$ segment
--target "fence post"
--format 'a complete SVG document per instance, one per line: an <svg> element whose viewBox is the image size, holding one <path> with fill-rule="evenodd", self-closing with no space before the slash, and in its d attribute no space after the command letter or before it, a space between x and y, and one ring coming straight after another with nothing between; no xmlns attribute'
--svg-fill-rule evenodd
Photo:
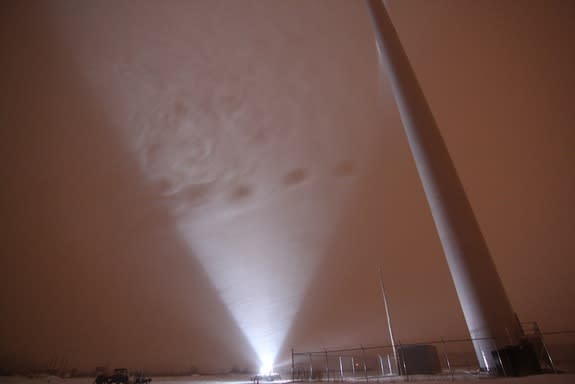
<svg viewBox="0 0 575 384"><path fill-rule="evenodd" d="M325 354L326 370L326 374L327 380L329 383L329 366L327 350L324 350Z"/></svg>
<svg viewBox="0 0 575 384"><path fill-rule="evenodd" d="M450 360L449 360L446 348L446 344L443 338L441 338L441 340L443 347L444 356L446 360L447 366L451 377L451 381L454 381L454 377L450 362Z"/></svg>
<svg viewBox="0 0 575 384"><path fill-rule="evenodd" d="M343 369L342 358L340 354L339 359L340 373L341 379L343 382L344 378Z"/></svg>
<svg viewBox="0 0 575 384"><path fill-rule="evenodd" d="M361 345L362 354L363 364L364 373L366 382L368 382L368 376L367 371L366 360L365 351L363 345Z"/></svg>
<svg viewBox="0 0 575 384"><path fill-rule="evenodd" d="M292 347L291 352L291 371L292 383L296 382L295 381L295 367L294 354L294 350Z"/></svg>
<svg viewBox="0 0 575 384"><path fill-rule="evenodd" d="M504 376L507 377L507 375L505 367L501 357L499 349L494 339L491 339L492 345L496 346L495 347L495 350L497 354L500 366Z"/></svg>
<svg viewBox="0 0 575 384"><path fill-rule="evenodd" d="M552 369L555 374L559 373L558 372L556 369L555 365L551 356L542 338L541 339L542 343L548 359Z"/></svg>
<svg viewBox="0 0 575 384"><path fill-rule="evenodd" d="M380 365L381 373L382 377L385 376L385 372L384 368L383 359L381 355L379 354L378 353L378 357Z"/></svg>
<svg viewBox="0 0 575 384"><path fill-rule="evenodd" d="M404 354L404 353L400 340L398 340L398 344L399 354L400 359L403 364L403 373L404 371L406 377L406 381L409 381L409 376L407 371L407 367L406 360ZM397 362L398 366L398 373L401 374L400 366L400 362L399 361Z"/></svg>
<svg viewBox="0 0 575 384"><path fill-rule="evenodd" d="M310 381L313 380L313 371L312 354L310 353L308 354L309 358L310 365L309 369L310 368L309 370L310 374Z"/></svg>
<svg viewBox="0 0 575 384"><path fill-rule="evenodd" d="M550 354L543 339L543 336L536 322L535 325L535 333L537 337L538 337L542 344L550 365L554 373L557 374L558 372L556 369Z"/></svg>

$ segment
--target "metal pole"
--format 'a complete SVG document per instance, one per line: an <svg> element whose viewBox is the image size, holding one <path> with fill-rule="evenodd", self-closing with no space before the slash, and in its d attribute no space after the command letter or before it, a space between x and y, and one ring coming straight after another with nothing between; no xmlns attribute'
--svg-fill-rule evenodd
<svg viewBox="0 0 575 384"><path fill-rule="evenodd" d="M339 356L339 360L340 374L342 381L344 377L343 370L342 358L343 357Z"/></svg>
<svg viewBox="0 0 575 384"><path fill-rule="evenodd" d="M399 355L400 353L401 362L403 366L403 372L406 376L408 382L409 380L409 376L407 372L407 368L406 359L404 353L404 348L401 348L401 343L399 340L398 343L400 350ZM398 371L399 369L399 363L398 365ZM401 371L399 374L401 375Z"/></svg>
<svg viewBox="0 0 575 384"><path fill-rule="evenodd" d="M454 378L453 372L452 370L448 356L446 348L446 344L443 338L441 338L441 341L443 345L444 358L445 357L448 369L450 373L451 379L453 382Z"/></svg>
<svg viewBox="0 0 575 384"><path fill-rule="evenodd" d="M310 380L313 380L313 370L312 355L313 354L309 353L309 357L310 367L309 371L310 373Z"/></svg>
<svg viewBox="0 0 575 384"><path fill-rule="evenodd" d="M556 369L553 361L544 341L543 336L539 328L537 323L535 323L535 333L541 342L548 359L550 365L554 373L556 374L558 373Z"/></svg>
<svg viewBox="0 0 575 384"><path fill-rule="evenodd" d="M362 360L365 378L366 382L368 381L367 368L366 364L366 360L365 351L363 345L361 345L362 355Z"/></svg>
<svg viewBox="0 0 575 384"><path fill-rule="evenodd" d="M326 374L327 380L329 383L329 366L327 350L325 350L325 354L326 370Z"/></svg>
<svg viewBox="0 0 575 384"><path fill-rule="evenodd" d="M386 314L388 329L394 356L397 365L397 353L395 344L395 340L393 334L391 317L388 304L386 292L384 286L382 269L383 268L379 267L379 277L381 290Z"/></svg>
<svg viewBox="0 0 575 384"><path fill-rule="evenodd" d="M505 326L509 329L512 338L516 343L521 335L515 316L470 203L428 103L384 5L381 0L365 0L370 14L380 61L388 76L404 129L416 166L457 293L480 366L485 369L496 362L492 355L488 338L505 339ZM487 350L486 363L482 359L482 350Z"/></svg>
<svg viewBox="0 0 575 384"><path fill-rule="evenodd" d="M291 371L292 383L296 382L295 381L295 367L294 354L294 350L292 347L291 352Z"/></svg>
<svg viewBox="0 0 575 384"><path fill-rule="evenodd" d="M552 358L542 338L541 340L546 354L549 362L554 373L557 374L558 372L555 366Z"/></svg>
<svg viewBox="0 0 575 384"><path fill-rule="evenodd" d="M352 369L352 374L355 379L355 361L353 356L351 357Z"/></svg>
<svg viewBox="0 0 575 384"><path fill-rule="evenodd" d="M503 376L507 376L506 370L504 365L505 365L501 357L500 352L495 342L493 342L495 345L495 349L498 359L501 369L503 373ZM509 359L509 356L507 356L506 361L506 363Z"/></svg>
<svg viewBox="0 0 575 384"><path fill-rule="evenodd" d="M380 362L381 375L384 376L385 376L385 372L384 368L383 359L381 355L379 354L378 353L379 364Z"/></svg>

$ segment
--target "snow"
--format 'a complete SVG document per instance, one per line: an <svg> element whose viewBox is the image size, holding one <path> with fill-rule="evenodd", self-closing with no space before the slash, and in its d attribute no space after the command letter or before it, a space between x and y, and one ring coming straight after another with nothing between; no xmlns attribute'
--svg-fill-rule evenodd
<svg viewBox="0 0 575 384"><path fill-rule="evenodd" d="M422 383L427 382L439 384L466 381L481 381L481 383L514 384L570 384L575 383L575 374L546 374L523 377L511 378L476 378L458 379L454 381L448 379L436 381L432 378L426 379L421 379L411 377L409 381L416 381ZM153 377L153 383L174 384L248 384L252 383L248 377L228 376L180 376L176 377ZM0 378L0 384L93 384L93 378L61 378L53 376L47 376L32 378L17 376L4 376ZM371 383L378 382L401 382L407 380L394 378L390 380L370 380ZM363 380L355 380L354 382L361 383L366 382ZM290 383L287 381L274 382L275 383ZM307 382L299 382L304 384Z"/></svg>

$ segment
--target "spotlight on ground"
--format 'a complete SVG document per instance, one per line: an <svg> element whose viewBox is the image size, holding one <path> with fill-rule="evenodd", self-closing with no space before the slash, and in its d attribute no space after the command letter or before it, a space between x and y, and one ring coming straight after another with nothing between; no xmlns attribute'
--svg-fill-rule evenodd
<svg viewBox="0 0 575 384"><path fill-rule="evenodd" d="M259 373L254 379L265 381L270 381L281 380L279 373L274 372L274 361L270 356L261 358L261 364L260 368Z"/></svg>
<svg viewBox="0 0 575 384"><path fill-rule="evenodd" d="M261 366L260 369L259 374L263 376L273 373L273 361L270 359L265 359L265 361L263 361Z"/></svg>

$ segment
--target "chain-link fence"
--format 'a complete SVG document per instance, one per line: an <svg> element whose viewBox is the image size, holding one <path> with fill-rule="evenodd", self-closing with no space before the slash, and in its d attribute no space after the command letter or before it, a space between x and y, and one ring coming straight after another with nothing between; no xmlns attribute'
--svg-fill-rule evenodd
<svg viewBox="0 0 575 384"><path fill-rule="evenodd" d="M451 380L478 377L487 374L480 369L473 339L463 339L437 340L421 343L415 343L380 346L360 346L353 348L334 349L319 351L292 351L292 381L358 381L439 380ZM489 373L496 373L502 376L519 376L543 372L554 373L570 372L575 374L575 331L550 332L546 333L540 331L536 324L532 323L532 328L526 327L525 336L520 345L498 345L494 340L484 339L490 341L493 346L490 352L496 365Z"/></svg>

